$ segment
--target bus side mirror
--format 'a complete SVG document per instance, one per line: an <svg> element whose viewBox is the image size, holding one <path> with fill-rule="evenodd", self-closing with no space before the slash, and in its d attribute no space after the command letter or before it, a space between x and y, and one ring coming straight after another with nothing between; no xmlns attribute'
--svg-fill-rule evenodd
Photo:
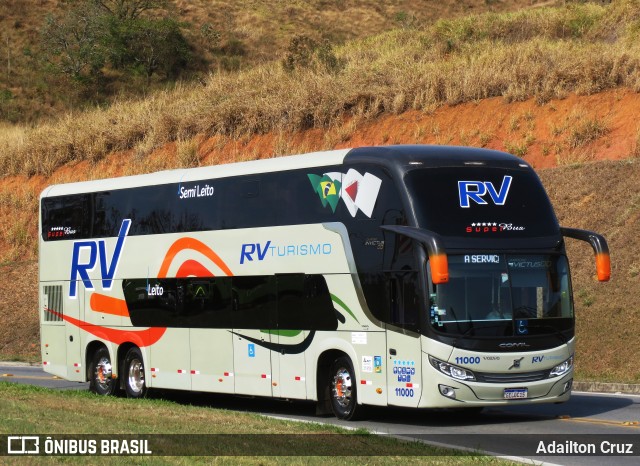
<svg viewBox="0 0 640 466"><path fill-rule="evenodd" d="M604 237L591 231L578 229L561 227L560 229L561 233L564 237L569 237L590 243L594 251L596 259L596 266L597 276L599 281L609 281L611 274L610 256L609 252L608 245Z"/></svg>
<svg viewBox="0 0 640 466"><path fill-rule="evenodd" d="M437 234L431 231L413 227L397 225L381 225L381 229L405 236L417 241L425 247L428 253L431 272L432 281L435 285L448 283L449 279L447 255L441 237Z"/></svg>

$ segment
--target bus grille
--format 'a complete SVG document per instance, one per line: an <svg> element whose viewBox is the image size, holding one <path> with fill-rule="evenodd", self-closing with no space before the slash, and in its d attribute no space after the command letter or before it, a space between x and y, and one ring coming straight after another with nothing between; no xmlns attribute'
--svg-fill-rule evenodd
<svg viewBox="0 0 640 466"><path fill-rule="evenodd" d="M48 308L56 311L59 315L54 314L46 309L43 309L45 322L58 322L63 320L61 316L64 314L63 307L62 285L54 285L52 286L44 286L43 289L44 295L48 296Z"/></svg>
<svg viewBox="0 0 640 466"><path fill-rule="evenodd" d="M520 383L540 381L548 378L550 371L548 370L542 370L544 371L539 371L523 373L511 373L507 374L501 373L479 373L475 372L477 382L506 384L515 383Z"/></svg>

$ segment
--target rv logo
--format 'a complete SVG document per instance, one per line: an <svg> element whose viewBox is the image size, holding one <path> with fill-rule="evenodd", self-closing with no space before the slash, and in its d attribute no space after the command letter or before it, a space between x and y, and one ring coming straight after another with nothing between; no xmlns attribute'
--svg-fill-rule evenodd
<svg viewBox="0 0 640 466"><path fill-rule="evenodd" d="M467 208L471 207L470 200L480 205L486 205L488 201L483 198L487 193L495 205L501 206L505 204L512 181L512 176L504 176L500 189L497 191L492 182L474 181L458 181L460 207Z"/></svg>
<svg viewBox="0 0 640 466"><path fill-rule="evenodd" d="M73 245L70 280L69 297L73 299L77 297L77 282L78 278L82 280L84 285L87 290L94 290L93 283L89 276L89 272L94 269L98 260L100 263L100 269L102 280L102 288L105 290L110 290L117 269L125 239L128 233L131 223L131 219L125 219L122 222L113 254L110 263L107 262L106 245L106 240L88 241L76 241ZM87 260L81 261L81 254ZM85 254L81 253L86 250Z"/></svg>

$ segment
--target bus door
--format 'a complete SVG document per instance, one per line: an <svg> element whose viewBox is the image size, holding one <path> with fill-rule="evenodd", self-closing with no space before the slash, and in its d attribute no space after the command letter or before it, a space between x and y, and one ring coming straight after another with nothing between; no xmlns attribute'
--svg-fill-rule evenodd
<svg viewBox="0 0 640 466"><path fill-rule="evenodd" d="M233 342L234 375L235 383L235 393L260 396L272 396L272 380L273 376L271 362L272 352L268 347L271 341L271 336L268 330L242 329L234 329Z"/></svg>
<svg viewBox="0 0 640 466"><path fill-rule="evenodd" d="M162 294L156 297L143 290L143 294L148 299L154 302L154 312L168 328L162 338L149 347L150 354L147 366L151 374L152 382L148 385L152 387L185 390L191 390L191 378L190 329L182 327L185 304L185 282L169 279L165 280L159 279L148 281L151 288L157 284L162 286Z"/></svg>
<svg viewBox="0 0 640 466"><path fill-rule="evenodd" d="M421 339L419 333L412 330L418 324L418 296L415 291L415 274L410 273L403 275L397 275L388 279L391 315L391 324L386 331L387 343L387 362L388 404L394 406L417 407L421 396L422 385L421 350Z"/></svg>
<svg viewBox="0 0 640 466"><path fill-rule="evenodd" d="M275 329L276 305L276 283L275 276L234 276L232 280L232 298L233 320L235 324L233 330L233 349L235 393L260 396L272 396L273 375L272 370L272 357L278 357L272 350L271 342L277 342L277 337L271 335L271 329Z"/></svg>
<svg viewBox="0 0 640 466"><path fill-rule="evenodd" d="M230 330L232 326L231 319L231 279L227 277L212 277L210 278L194 278L187 280L185 325L190 327L191 372L192 390L225 393L234 393L234 375L233 342L234 336Z"/></svg>
<svg viewBox="0 0 640 466"><path fill-rule="evenodd" d="M274 378L273 393L274 397L298 399L306 399L306 375L304 347L305 339L309 336L309 332L301 329L310 327L304 324L309 320L305 318L307 313L313 313L314 309L310 306L307 297L310 291L304 287L310 280L303 274L277 274L276 278L277 282L277 317L278 329L272 335L272 339L276 339L277 345L273 354L274 359L273 364Z"/></svg>

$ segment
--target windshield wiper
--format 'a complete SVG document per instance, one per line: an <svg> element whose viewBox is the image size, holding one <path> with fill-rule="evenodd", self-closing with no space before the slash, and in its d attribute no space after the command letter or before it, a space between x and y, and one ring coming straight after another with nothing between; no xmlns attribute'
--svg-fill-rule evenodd
<svg viewBox="0 0 640 466"><path fill-rule="evenodd" d="M471 319L469 322L471 325L464 333L456 338L452 345L452 346L457 347L458 342L468 337L472 330L477 330L475 329L481 330L499 328L504 327L506 321L502 321L502 323L498 323L490 325L478 327L473 326L473 322Z"/></svg>
<svg viewBox="0 0 640 466"><path fill-rule="evenodd" d="M521 305L513 309L513 319L537 317L537 309L531 306Z"/></svg>
<svg viewBox="0 0 640 466"><path fill-rule="evenodd" d="M555 327L551 325L547 324L535 324L533 325L529 325L526 327L530 328L549 329L553 331L555 335L559 337L559 338L563 344L567 344L568 340L566 336L559 330Z"/></svg>

